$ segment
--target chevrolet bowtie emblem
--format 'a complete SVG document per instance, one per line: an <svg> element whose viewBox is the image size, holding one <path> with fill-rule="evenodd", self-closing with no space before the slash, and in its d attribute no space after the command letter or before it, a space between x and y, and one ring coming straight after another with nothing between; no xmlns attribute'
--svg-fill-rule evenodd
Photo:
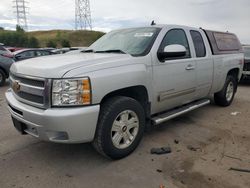
<svg viewBox="0 0 250 188"><path fill-rule="evenodd" d="M18 93L19 92L21 87L18 81L14 81L13 84L12 89L13 87L14 92Z"/></svg>

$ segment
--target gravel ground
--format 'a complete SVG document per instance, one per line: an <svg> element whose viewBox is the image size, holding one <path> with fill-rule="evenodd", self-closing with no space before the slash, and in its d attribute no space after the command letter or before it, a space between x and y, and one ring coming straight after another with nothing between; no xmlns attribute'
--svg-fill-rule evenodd
<svg viewBox="0 0 250 188"><path fill-rule="evenodd" d="M136 151L128 157L124 159L116 161L111 161L104 158L95 152L89 144L65 145L42 142L30 136L21 136L13 127L10 116L6 108L4 93L9 86L0 87L0 187L36 188L53 187L85 187L90 188L113 187L126 188L130 187L156 188L160 187L171 188L250 188L250 173L234 171L230 171L229 168L237 168L250 169L250 114L249 110L250 100L250 83L240 84L234 103L231 106L226 108L218 107L213 104L207 106L170 121L156 128L149 133L145 133L144 138ZM154 155L150 154L151 147L169 146L172 148L172 153L163 155Z"/></svg>

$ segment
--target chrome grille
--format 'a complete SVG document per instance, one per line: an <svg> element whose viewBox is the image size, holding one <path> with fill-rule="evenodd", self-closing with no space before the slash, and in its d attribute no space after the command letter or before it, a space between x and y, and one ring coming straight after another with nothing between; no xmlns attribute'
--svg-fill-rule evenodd
<svg viewBox="0 0 250 188"><path fill-rule="evenodd" d="M49 81L45 79L41 78L19 75L15 75L11 73L10 76L10 83L12 90L12 91L17 99L18 100L24 103L30 104L30 105L42 108L46 108L49 104L48 95L49 97Z"/></svg>

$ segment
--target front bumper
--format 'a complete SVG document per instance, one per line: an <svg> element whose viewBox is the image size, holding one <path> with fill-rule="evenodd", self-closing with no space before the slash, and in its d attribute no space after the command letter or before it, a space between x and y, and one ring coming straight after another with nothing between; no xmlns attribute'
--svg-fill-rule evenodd
<svg viewBox="0 0 250 188"><path fill-rule="evenodd" d="M241 74L248 76L250 76L250 70L248 71L243 71L243 73Z"/></svg>
<svg viewBox="0 0 250 188"><path fill-rule="evenodd" d="M97 124L100 107L99 105L88 106L84 107L64 108L51 108L46 110L37 108L23 103L17 100L12 93L11 90L8 90L5 95L8 103L8 109L13 119L13 122L16 128L23 133L26 133L43 140L48 141L60 143L80 143L91 142L94 138L96 128Z"/></svg>

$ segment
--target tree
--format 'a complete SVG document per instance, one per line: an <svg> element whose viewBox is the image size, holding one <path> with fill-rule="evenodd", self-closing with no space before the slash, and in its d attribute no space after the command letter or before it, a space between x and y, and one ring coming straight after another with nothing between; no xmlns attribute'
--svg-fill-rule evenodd
<svg viewBox="0 0 250 188"><path fill-rule="evenodd" d="M61 46L64 47L71 47L70 44L70 42L68 40L64 39L61 41Z"/></svg>
<svg viewBox="0 0 250 188"><path fill-rule="evenodd" d="M4 30L4 28L2 27L0 27L0 30Z"/></svg>
<svg viewBox="0 0 250 188"><path fill-rule="evenodd" d="M47 48L48 47L55 48L57 47L57 45L54 41L50 40L46 43Z"/></svg>
<svg viewBox="0 0 250 188"><path fill-rule="evenodd" d="M25 32L23 28L19 25L16 25L16 31L22 33L24 33Z"/></svg>
<svg viewBox="0 0 250 188"><path fill-rule="evenodd" d="M28 43L28 47L33 48L38 48L39 47L39 43L37 39L38 38L32 37L30 37Z"/></svg>

